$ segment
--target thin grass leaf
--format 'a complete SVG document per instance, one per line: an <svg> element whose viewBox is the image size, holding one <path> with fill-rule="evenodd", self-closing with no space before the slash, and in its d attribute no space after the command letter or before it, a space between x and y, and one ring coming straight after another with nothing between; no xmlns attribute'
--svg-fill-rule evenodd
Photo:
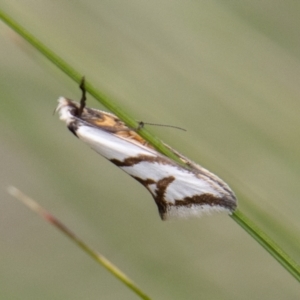
<svg viewBox="0 0 300 300"><path fill-rule="evenodd" d="M8 193L15 198L21 202L30 209L36 213L67 236L85 252L94 259L94 260L105 268L114 276L118 279L142 299L147 300L151 300L151 298L144 293L141 289L118 268L105 257L98 252L94 250L89 246L81 239L76 235L65 225L59 220L36 202L31 198L26 195L16 188L12 186L8 188Z"/></svg>
<svg viewBox="0 0 300 300"><path fill-rule="evenodd" d="M265 249L296 279L300 282L300 266L285 252L271 239L260 229L244 215L241 211L237 210L231 215L232 219L236 222L246 231Z"/></svg>

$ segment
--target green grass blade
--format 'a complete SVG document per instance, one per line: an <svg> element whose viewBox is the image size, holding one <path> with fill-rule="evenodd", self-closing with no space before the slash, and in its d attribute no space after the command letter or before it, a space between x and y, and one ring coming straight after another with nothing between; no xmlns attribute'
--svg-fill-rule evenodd
<svg viewBox="0 0 300 300"><path fill-rule="evenodd" d="M247 232L265 249L289 272L294 278L300 281L300 267L294 260L290 258L288 254L286 253L271 239L260 229L241 212L242 211L237 210L231 215L232 219L236 222Z"/></svg>

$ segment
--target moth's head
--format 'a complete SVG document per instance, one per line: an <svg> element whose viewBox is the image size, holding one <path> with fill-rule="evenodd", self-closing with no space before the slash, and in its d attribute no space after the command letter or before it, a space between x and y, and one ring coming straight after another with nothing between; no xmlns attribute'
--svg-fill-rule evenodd
<svg viewBox="0 0 300 300"><path fill-rule="evenodd" d="M64 97L60 97L58 100L58 105L55 111L55 113L58 113L61 121L62 120L63 121L68 125L72 122L78 113L79 109L79 103L75 102Z"/></svg>

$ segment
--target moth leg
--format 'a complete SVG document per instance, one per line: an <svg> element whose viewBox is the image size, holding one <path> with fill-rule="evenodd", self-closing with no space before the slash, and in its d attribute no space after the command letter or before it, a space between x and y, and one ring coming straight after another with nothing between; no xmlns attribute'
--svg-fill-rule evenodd
<svg viewBox="0 0 300 300"><path fill-rule="evenodd" d="M86 96L85 81L85 77L83 76L80 83L79 88L81 89L82 93L81 99L80 102L80 106L78 110L78 117L82 117L81 116L86 105Z"/></svg>

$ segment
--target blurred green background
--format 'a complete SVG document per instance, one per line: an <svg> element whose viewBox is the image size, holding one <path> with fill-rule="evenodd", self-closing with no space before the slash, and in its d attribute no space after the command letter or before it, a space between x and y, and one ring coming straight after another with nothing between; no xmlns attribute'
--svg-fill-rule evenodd
<svg viewBox="0 0 300 300"><path fill-rule="evenodd" d="M167 128L148 128L171 146L215 173L228 182L239 198L240 209L252 219L295 259L300 261L299 231L300 225L300 141L300 38L300 3L296 1L92 1L1 1L1 8L69 63L138 120L180 126L188 129L187 133ZM7 185L15 185L47 208L87 241L116 264L154 299L300 299L299 283L293 278L228 216L222 215L174 222L161 222L150 194L138 183L73 137L53 113L58 96L80 99L79 87L4 24L0 22L0 93L1 97L0 108L0 293L1 299L139 299L135 295L62 235L8 195L6 191ZM104 109L89 96L88 106Z"/></svg>

